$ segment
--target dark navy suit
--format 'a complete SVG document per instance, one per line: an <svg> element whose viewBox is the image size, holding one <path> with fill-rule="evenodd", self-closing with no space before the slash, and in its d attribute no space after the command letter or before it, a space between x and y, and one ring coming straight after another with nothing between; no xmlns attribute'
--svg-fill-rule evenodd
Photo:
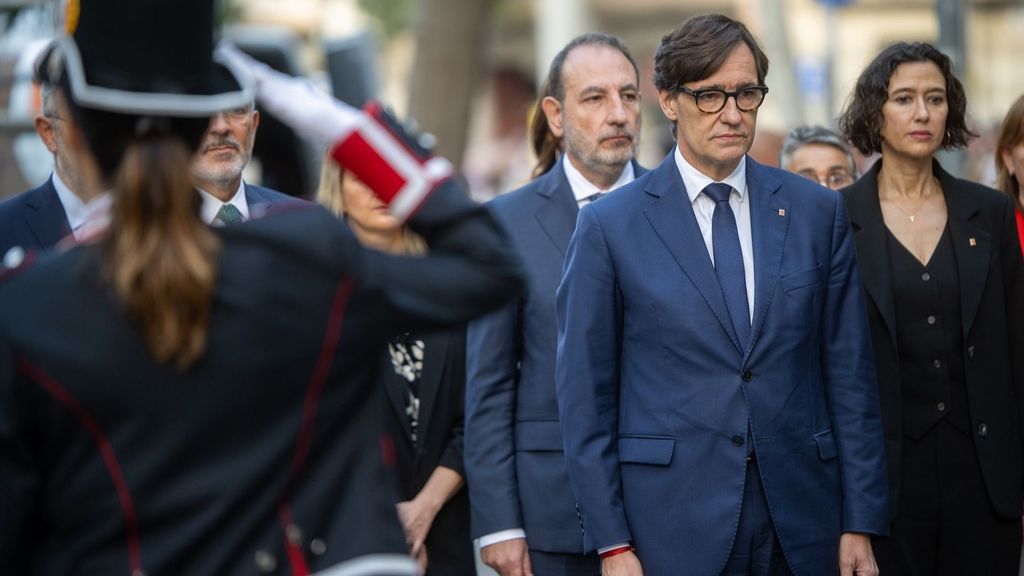
<svg viewBox="0 0 1024 576"><path fill-rule="evenodd" d="M51 178L37 188L19 194L0 203L0 258L12 247L19 246L28 251L49 248L71 233L67 217Z"/></svg>
<svg viewBox="0 0 1024 576"><path fill-rule="evenodd" d="M53 246L72 233L65 211L54 186L51 178L39 187L22 193L0 203L0 258L12 247L19 246L25 250L44 250ZM251 216L255 217L266 213L271 206L280 206L303 202L299 199L268 188L246 184L245 193Z"/></svg>
<svg viewBox="0 0 1024 576"><path fill-rule="evenodd" d="M530 549L558 553L582 554L584 549L574 497L565 466L554 383L556 339L555 296L566 251L576 223L578 206L562 166L563 159L538 179L487 204L506 230L524 263L529 286L520 299L470 324L467 337L466 468L471 497L473 537L477 537L513 528L524 528ZM636 175L645 171L634 164Z"/></svg>
<svg viewBox="0 0 1024 576"><path fill-rule="evenodd" d="M583 519L587 551L631 540L647 575L719 576L731 554L744 495L748 451L748 424L774 528L789 567L796 576L838 574L838 543L842 532L885 533L889 519L883 440L870 339L851 232L840 196L803 178L746 159L755 280L753 320L748 345L740 349L718 280L672 153L657 169L581 210L557 298L559 328L557 392L568 467Z"/></svg>

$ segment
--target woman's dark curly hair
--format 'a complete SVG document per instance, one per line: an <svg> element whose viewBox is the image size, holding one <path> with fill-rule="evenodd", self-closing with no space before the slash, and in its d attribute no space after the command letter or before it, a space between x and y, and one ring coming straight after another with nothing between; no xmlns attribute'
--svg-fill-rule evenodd
<svg viewBox="0 0 1024 576"><path fill-rule="evenodd" d="M963 148L977 135L966 126L966 96L962 84L953 73L951 59L929 43L915 43L901 42L884 49L862 72L839 120L839 126L842 133L859 151L866 155L881 151L881 130L883 123L882 108L888 97L888 86L894 72L900 64L918 62L933 62L939 67L945 79L948 110L945 135L942 144L943 149Z"/></svg>

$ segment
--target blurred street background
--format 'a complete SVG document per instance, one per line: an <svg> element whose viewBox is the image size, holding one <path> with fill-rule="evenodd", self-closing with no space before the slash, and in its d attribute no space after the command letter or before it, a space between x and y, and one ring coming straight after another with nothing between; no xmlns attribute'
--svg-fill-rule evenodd
<svg viewBox="0 0 1024 576"><path fill-rule="evenodd" d="M760 38L771 60L770 92L760 115L754 157L773 165L784 134L799 123L818 123L832 126L855 80L870 58L891 42L902 40L930 41L951 56L968 91L970 125L981 135L966 152L946 158L943 163L961 176L991 185L995 175L992 161L993 133L1010 103L1024 91L1024 0L259 0L224 0L219 7L225 37L279 69L306 76L352 104L381 99L437 137L439 150L462 168L473 196L482 201L527 181L532 160L527 142L528 112L552 55L573 36L592 29L622 36L640 64L645 120L639 161L652 167L672 144L650 80L653 51L663 34L692 14L716 10L744 20ZM62 8L56 0L0 0L0 199L35 186L47 178L53 161L32 130L32 119L39 107L38 92L30 85L31 63L46 39L52 37ZM246 179L298 195L307 195L315 188L320 153L271 120L262 125Z"/></svg>

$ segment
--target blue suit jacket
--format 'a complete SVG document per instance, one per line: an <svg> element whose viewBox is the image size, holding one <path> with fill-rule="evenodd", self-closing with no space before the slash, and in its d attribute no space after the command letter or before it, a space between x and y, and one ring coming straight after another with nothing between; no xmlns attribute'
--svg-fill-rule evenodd
<svg viewBox="0 0 1024 576"><path fill-rule="evenodd" d="M711 261L672 154L656 169L616 193L583 208L570 247L557 299L559 327L557 389L567 462L582 514L588 550L632 540L647 574L719 575L729 556L740 513L745 478L748 421L772 518L787 561L796 575L838 574L837 545L842 532L886 533L888 515L884 452L875 374L854 245L840 195L800 177L746 159L755 269L754 317L748 349L739 349Z"/></svg>
<svg viewBox="0 0 1024 576"><path fill-rule="evenodd" d="M529 184L494 199L487 205L507 231L525 266L528 284L520 299L470 324L467 336L467 373L465 443L466 471L472 509L472 529L474 538L510 528L524 528L531 548L550 552L583 553L583 545L575 503L564 460L554 383L556 339L555 295L569 241L575 227L578 207L560 160L551 170ZM646 171L634 163L636 175Z"/></svg>
<svg viewBox="0 0 1024 576"><path fill-rule="evenodd" d="M12 247L19 246L26 250L45 250L55 245L61 240L72 233L66 214L58 196L51 177L39 187L22 193L0 203L0 259ZM263 214L269 207L304 202L299 199L267 188L245 184L245 192L251 215Z"/></svg>
<svg viewBox="0 0 1024 576"><path fill-rule="evenodd" d="M0 203L0 258L12 247L19 246L28 251L49 248L71 233L66 214L54 187L52 177L36 188L19 194Z"/></svg>

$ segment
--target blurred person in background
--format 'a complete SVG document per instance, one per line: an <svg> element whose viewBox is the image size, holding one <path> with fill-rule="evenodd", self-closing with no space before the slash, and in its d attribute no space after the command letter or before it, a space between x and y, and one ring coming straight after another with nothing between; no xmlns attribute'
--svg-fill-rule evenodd
<svg viewBox="0 0 1024 576"><path fill-rule="evenodd" d="M839 121L845 137L865 155L881 152L881 159L853 185L844 190L863 278L878 376L891 496L891 537L873 540L882 575L1017 575L1021 548L1021 516L1024 480L1021 410L1024 394L1024 278L1013 200L990 188L953 177L934 158L939 150L964 148L974 135L966 125L967 98L946 54L925 43L899 43L886 48L863 71Z"/></svg>
<svg viewBox="0 0 1024 576"><path fill-rule="evenodd" d="M1024 253L1024 184L1024 136L1024 94L1016 100L1007 113L1002 124L998 137L995 162L997 175L996 185L999 189L1010 197L1016 207L1016 220L1018 235L1021 242L1022 253Z"/></svg>
<svg viewBox="0 0 1024 576"><path fill-rule="evenodd" d="M395 441L396 470L402 502L398 503L398 513L414 556L427 576L464 576L473 574L475 565L470 529L468 490L464 488L463 445L463 411L465 380L465 329L404 333L391 337L380 355L379 381L389 400L385 418L387 431ZM397 255L422 256L426 254L426 242L392 215L385 204L350 171L344 171L327 155L323 163L317 201L346 222L362 245Z"/></svg>
<svg viewBox="0 0 1024 576"><path fill-rule="evenodd" d="M47 81L42 81L38 70L35 79L41 83L42 111L34 120L36 133L54 158L54 171L48 180L37 188L22 193L0 203L0 257L7 255L9 250L15 249L11 262L16 262L26 251L50 248L66 237L80 234L89 212L87 205L97 193L86 188L75 164L75 158L68 151L65 142L67 134L62 124L70 118L70 110L63 94ZM43 53L39 62L50 62L49 66L59 66L59 55L48 59L52 46Z"/></svg>
<svg viewBox="0 0 1024 576"><path fill-rule="evenodd" d="M856 162L848 145L838 134L822 126L798 126L788 134L783 144L779 158L779 165L783 169L800 175L831 189L836 190L853 183L857 176Z"/></svg>
<svg viewBox="0 0 1024 576"><path fill-rule="evenodd" d="M416 573L395 508L386 467L394 463L389 438L379 430L385 397L375 382L380 351L392 333L457 325L508 300L522 284L515 258L497 223L451 179L451 164L432 156L378 107L356 111L297 79L281 75L226 47L213 56L213 3L202 0L79 0L68 14L69 35L58 42L64 66L48 71L70 107L64 142L87 192L110 190L109 226L66 251L24 263L0 284L0 554L4 573L50 575L101 574L188 574L193 576L264 573L411 576ZM366 249L330 213L315 205L225 227L209 227L201 218L188 169L212 114L253 101L253 79L261 106L332 152L332 157L365 180L396 217L424 238L431 251L421 258L402 258Z"/></svg>
<svg viewBox="0 0 1024 576"><path fill-rule="evenodd" d="M466 465L473 515L473 534L479 541L483 561L504 576L594 575L599 572L597 555L585 555L576 506L564 460L555 389L556 314L555 296L568 243L574 231L578 208L632 180L645 171L634 161L641 123L638 70L631 54L619 38L591 32L573 39L554 58L533 116L532 143L539 156L533 182L494 199L487 207L505 227L524 262L529 286L519 299L469 325L467 338Z"/></svg>
<svg viewBox="0 0 1024 576"><path fill-rule="evenodd" d="M260 117L254 101L240 106L213 114L202 142L194 157L191 168L193 181L202 199L201 216L205 222L218 226L240 222L261 214L276 204L283 205L300 201L283 193L263 187L248 184L243 181L243 171L251 159Z"/></svg>

